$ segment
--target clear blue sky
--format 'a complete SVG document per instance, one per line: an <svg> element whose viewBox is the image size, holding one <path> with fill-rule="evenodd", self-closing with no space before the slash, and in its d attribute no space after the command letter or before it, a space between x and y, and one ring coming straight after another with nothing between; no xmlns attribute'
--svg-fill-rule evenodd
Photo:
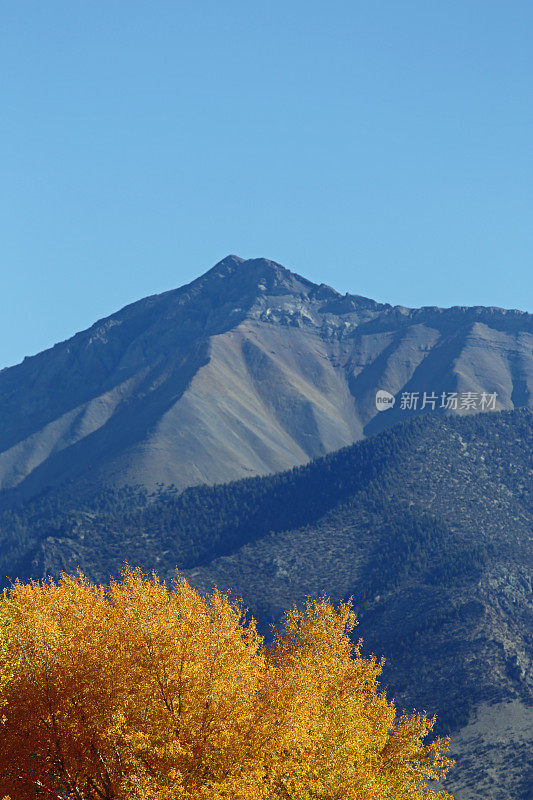
<svg viewBox="0 0 533 800"><path fill-rule="evenodd" d="M533 311L533 6L530 0L328 0L224 0L5 0L0 3L0 249L0 367L10 365L70 335L133 300L187 283L229 253L269 257L316 281L404 306L493 304Z"/></svg>

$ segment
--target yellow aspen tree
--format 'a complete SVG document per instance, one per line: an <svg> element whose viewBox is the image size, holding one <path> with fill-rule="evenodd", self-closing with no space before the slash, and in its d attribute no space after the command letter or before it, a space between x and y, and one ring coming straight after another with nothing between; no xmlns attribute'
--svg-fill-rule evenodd
<svg viewBox="0 0 533 800"><path fill-rule="evenodd" d="M10 618L9 609L9 601L5 589L0 599L0 724L6 721L1 712L2 708L5 703L5 688L13 675L14 665L10 656L10 649L8 645L9 639Z"/></svg>
<svg viewBox="0 0 533 800"><path fill-rule="evenodd" d="M14 672L14 666L9 657L9 652L8 643L10 620L9 611L9 603L6 592L4 589L0 602L0 712L5 703L6 687L13 676ZM5 716L0 714L0 726L6 721ZM11 800L6 794L1 800Z"/></svg>
<svg viewBox="0 0 533 800"><path fill-rule="evenodd" d="M448 798L427 783L442 778L450 762L445 758L446 740L423 744L434 722L423 715L398 715L378 686L381 663L361 655L361 643L354 646L350 637L357 620L349 602L335 607L327 600L309 601L302 610L292 609L267 649L253 622L244 622L242 607L217 590L204 598L179 576L170 588L153 576L147 577L140 570L126 568L121 578L106 588L92 585L81 573L45 583L15 584L3 607L9 606L9 635L3 638L2 663L15 665L0 690L6 720L0 731L0 793L25 800L265 800L368 800Z"/></svg>

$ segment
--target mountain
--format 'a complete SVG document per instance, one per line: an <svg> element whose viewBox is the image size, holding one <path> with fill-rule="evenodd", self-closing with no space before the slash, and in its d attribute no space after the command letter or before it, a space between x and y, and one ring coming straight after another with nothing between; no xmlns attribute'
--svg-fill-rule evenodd
<svg viewBox="0 0 533 800"><path fill-rule="evenodd" d="M360 296L342 295L324 284L317 285L266 259L246 260L231 255L189 285L138 301L56 346L0 372L0 486L4 498L25 499L64 481L116 486L139 485L152 489L160 483L181 489L201 483L214 484L248 476L272 473L305 463L405 419L411 412L401 409L401 392L424 392L439 398L443 392L491 394L498 410L533 405L533 316L522 312L483 307L442 309L431 307L416 310L381 304ZM382 414L376 411L375 396L379 388L397 397L396 405Z"/></svg>
<svg viewBox="0 0 533 800"><path fill-rule="evenodd" d="M356 633L364 638L365 651L387 658L383 681L401 708L419 708L438 715L439 733L452 732L457 764L447 782L458 800L524 800L531 797L532 774L527 765L531 737L533 607L531 585L533 510L533 414L527 409L465 416L421 415L356 444L283 473L213 487L201 486L183 491L161 489L152 494L141 488L80 489L74 481L0 514L0 565L2 574L41 579L81 567L90 578L101 583L119 571L125 559L170 579L178 568L202 592L215 584L242 598L268 636L270 622L279 623L283 610L311 595L327 594L336 600L353 596L360 623Z"/></svg>

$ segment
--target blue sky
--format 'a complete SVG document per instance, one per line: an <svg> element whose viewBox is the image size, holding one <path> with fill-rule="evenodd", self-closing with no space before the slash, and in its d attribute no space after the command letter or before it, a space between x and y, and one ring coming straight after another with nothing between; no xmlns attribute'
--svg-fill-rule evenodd
<svg viewBox="0 0 533 800"><path fill-rule="evenodd" d="M188 282L229 253L269 257L318 282L400 305L495 305L533 310L533 3L495 0L263 1L60 0L0 2L0 186L0 368L62 340L131 301Z"/></svg>

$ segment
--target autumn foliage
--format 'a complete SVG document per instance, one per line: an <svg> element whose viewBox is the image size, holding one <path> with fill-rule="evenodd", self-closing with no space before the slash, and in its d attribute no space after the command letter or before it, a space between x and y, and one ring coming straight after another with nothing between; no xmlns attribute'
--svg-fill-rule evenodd
<svg viewBox="0 0 533 800"><path fill-rule="evenodd" d="M423 715L400 715L376 683L382 667L374 658L363 658L349 638L356 621L350 603L335 607L328 601L308 602L304 609L288 612L284 626L267 649L252 622L245 625L241 608L216 590L204 599L181 578L169 589L154 576L129 569L107 589L92 585L83 575L62 577L58 583L16 585L1 603L0 694L5 722L0 728L0 795L9 794L13 800L49 799L104 800L342 800L389 800L450 797L427 786L442 777L448 765L445 740L423 743L434 722Z"/></svg>

